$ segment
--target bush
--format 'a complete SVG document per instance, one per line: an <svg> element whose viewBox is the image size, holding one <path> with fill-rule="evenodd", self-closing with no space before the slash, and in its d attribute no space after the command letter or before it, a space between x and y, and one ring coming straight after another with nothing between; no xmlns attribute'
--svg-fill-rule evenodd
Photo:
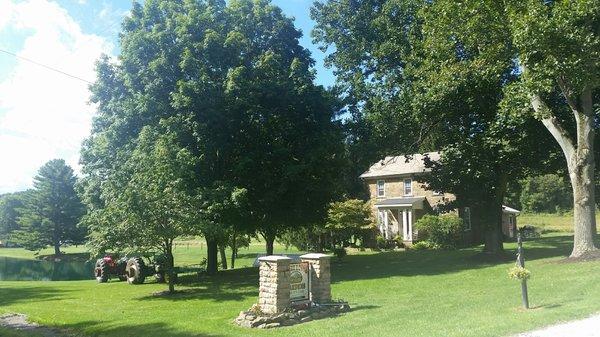
<svg viewBox="0 0 600 337"><path fill-rule="evenodd" d="M385 238L381 235L377 235L376 240L376 244L378 249L386 249L387 247L387 242Z"/></svg>
<svg viewBox="0 0 600 337"><path fill-rule="evenodd" d="M419 241L411 246L410 249L415 250L420 250L437 249L438 247L432 243L428 241Z"/></svg>
<svg viewBox="0 0 600 337"><path fill-rule="evenodd" d="M537 238L541 237L541 233L540 229L532 225L525 225L519 228L520 235L521 234L522 239L530 239Z"/></svg>
<svg viewBox="0 0 600 337"><path fill-rule="evenodd" d="M453 214L447 214L438 216L430 215L426 215L420 219L415 223L415 227L421 240L428 241L433 246L443 249L454 249L460 244L464 227L462 219Z"/></svg>
<svg viewBox="0 0 600 337"><path fill-rule="evenodd" d="M334 255L340 260L344 258L347 254L346 249L342 247L338 247L340 248L334 248L333 251Z"/></svg>

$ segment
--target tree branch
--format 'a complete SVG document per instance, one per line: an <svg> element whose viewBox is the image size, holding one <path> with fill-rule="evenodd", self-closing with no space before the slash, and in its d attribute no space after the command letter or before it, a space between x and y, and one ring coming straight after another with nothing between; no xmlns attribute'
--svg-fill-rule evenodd
<svg viewBox="0 0 600 337"><path fill-rule="evenodd" d="M534 93L531 97L531 103L533 108L538 114L542 116L542 122L544 125L559 144L566 158L569 166L570 165L572 157L575 151L575 146L571 137L556 117L552 113L550 109L540 96Z"/></svg>

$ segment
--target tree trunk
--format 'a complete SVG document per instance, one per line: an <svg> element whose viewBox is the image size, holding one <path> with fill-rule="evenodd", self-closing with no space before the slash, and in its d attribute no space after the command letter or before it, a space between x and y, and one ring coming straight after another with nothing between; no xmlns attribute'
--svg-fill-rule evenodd
<svg viewBox="0 0 600 337"><path fill-rule="evenodd" d="M166 253L167 263L168 285L169 293L173 294L175 290L174 285L175 278L174 265L174 259L171 246L169 246Z"/></svg>
<svg viewBox="0 0 600 337"><path fill-rule="evenodd" d="M274 253L274 244L275 236L277 236L273 233L266 233L268 234L263 234L263 236L266 242L266 255L273 255Z"/></svg>
<svg viewBox="0 0 600 337"><path fill-rule="evenodd" d="M579 257L589 252L596 250L594 243L594 238L596 234L595 205L595 186L594 177L595 171L594 148L594 124L593 115L581 114L576 118L577 126L578 145L569 163L569 174L573 192L574 204L574 246L570 257Z"/></svg>
<svg viewBox="0 0 600 337"><path fill-rule="evenodd" d="M232 251L231 256L231 269L234 269L235 267L235 260L237 256L237 244L236 240L237 236L234 230L234 232L232 235L231 247Z"/></svg>
<svg viewBox="0 0 600 337"><path fill-rule="evenodd" d="M219 245L219 249L221 262L222 269L224 270L228 269L227 264L225 248L225 245Z"/></svg>
<svg viewBox="0 0 600 337"><path fill-rule="evenodd" d="M564 83L558 81L576 120L576 141L572 138L539 95L532 95L532 105L537 112L547 116L541 120L560 146L566 159L573 192L574 204L574 241L573 250L570 256L574 258L582 256L597 249L594 244L594 238L596 234L595 209L595 198L594 175L595 170L594 147L594 113L592 103L592 95L590 90L584 90L580 98L580 106L574 102L569 95Z"/></svg>
<svg viewBox="0 0 600 337"><path fill-rule="evenodd" d="M60 244L59 242L55 242L54 245L54 253L56 256L61 254L60 249Z"/></svg>
<svg viewBox="0 0 600 337"><path fill-rule="evenodd" d="M485 221L484 226L484 252L492 254L499 254L504 250L503 245L502 220L502 203L496 203L484 211L486 216L484 217Z"/></svg>
<svg viewBox="0 0 600 337"><path fill-rule="evenodd" d="M206 240L207 244L207 270L206 270L208 275L215 275L217 272L217 265L218 261L217 254L218 256L217 250L218 252L217 242L216 240L207 238Z"/></svg>

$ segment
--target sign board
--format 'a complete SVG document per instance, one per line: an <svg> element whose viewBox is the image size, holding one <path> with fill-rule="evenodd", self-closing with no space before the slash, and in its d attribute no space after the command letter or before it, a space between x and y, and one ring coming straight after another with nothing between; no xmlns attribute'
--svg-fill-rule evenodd
<svg viewBox="0 0 600 337"><path fill-rule="evenodd" d="M310 276L309 278L310 268L308 262L301 262L297 263L290 263L290 300L293 302L309 300Z"/></svg>

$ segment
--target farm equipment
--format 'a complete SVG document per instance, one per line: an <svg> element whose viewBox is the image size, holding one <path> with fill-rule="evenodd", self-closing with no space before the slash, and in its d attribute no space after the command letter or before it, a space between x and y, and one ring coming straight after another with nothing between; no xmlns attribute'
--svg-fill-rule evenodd
<svg viewBox="0 0 600 337"><path fill-rule="evenodd" d="M126 281L130 284L143 284L147 276L154 276L159 284L166 281L166 274L164 266L160 261L163 260L159 257L154 258L154 264L149 258L148 265L142 257L124 257L117 259L111 255L107 255L102 258L97 260L94 269L94 276L99 283L105 283L112 277L116 277L121 281Z"/></svg>

